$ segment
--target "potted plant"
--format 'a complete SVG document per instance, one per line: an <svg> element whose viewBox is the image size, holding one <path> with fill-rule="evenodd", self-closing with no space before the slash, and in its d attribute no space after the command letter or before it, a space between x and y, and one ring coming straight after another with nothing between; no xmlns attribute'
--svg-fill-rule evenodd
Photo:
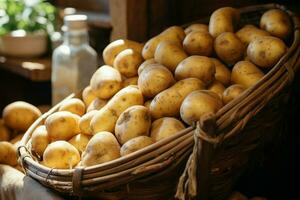
<svg viewBox="0 0 300 200"><path fill-rule="evenodd" d="M55 22L56 10L54 6L49 3L42 0L0 0L0 53L6 55L10 56L25 57L34 57L39 56L43 54L47 51L48 43L48 34L54 32L54 26Z"/></svg>

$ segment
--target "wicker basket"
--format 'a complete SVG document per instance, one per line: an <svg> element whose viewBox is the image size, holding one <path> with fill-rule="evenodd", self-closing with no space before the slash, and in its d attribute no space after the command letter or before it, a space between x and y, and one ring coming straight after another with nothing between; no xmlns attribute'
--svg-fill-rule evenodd
<svg viewBox="0 0 300 200"><path fill-rule="evenodd" d="M40 124L51 114L57 110L61 103L55 106L49 111L40 117L28 130L25 134L18 149L20 160L27 174L44 185L59 192L77 196L90 196L102 199L128 199L163 200L172 198L176 194L177 199L225 199L229 195L236 180L253 159L253 154L258 151L260 146L278 134L282 128L285 108L289 94L289 85L293 79L293 75L300 63L300 23L298 18L291 12L287 10L282 6L274 4L247 7L240 9L242 22L247 23L257 24L262 13L268 9L277 8L284 10L292 18L294 29L294 38L288 51L270 71L255 85L245 91L242 95L225 106L215 115L210 114L203 116L197 124L172 136L122 158L96 166L66 170L51 169L39 164L31 154L28 146L31 135L35 128ZM73 93L67 99L77 96Z"/></svg>

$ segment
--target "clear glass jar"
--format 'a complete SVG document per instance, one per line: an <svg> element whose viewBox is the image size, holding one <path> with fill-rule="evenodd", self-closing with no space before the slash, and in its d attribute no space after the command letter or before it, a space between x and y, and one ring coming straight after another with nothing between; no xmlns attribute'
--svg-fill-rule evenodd
<svg viewBox="0 0 300 200"><path fill-rule="evenodd" d="M59 46L53 51L52 60L52 105L56 104L72 93L77 92L87 86L92 75L96 71L98 63L97 62L97 54L93 48L89 45L89 41L86 22L87 18L85 15L69 15L64 18L64 34L63 43Z"/></svg>

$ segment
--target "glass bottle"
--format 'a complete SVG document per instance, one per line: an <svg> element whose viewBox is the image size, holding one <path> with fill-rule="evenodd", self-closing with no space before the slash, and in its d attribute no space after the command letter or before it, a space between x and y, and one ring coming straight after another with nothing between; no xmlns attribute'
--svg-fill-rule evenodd
<svg viewBox="0 0 300 200"><path fill-rule="evenodd" d="M93 48L89 45L89 41L87 29L87 17L84 15L69 15L64 17L64 24L63 28L64 34L63 43L59 46L53 51L52 60L52 105L56 104L72 93L75 93L87 86L92 75L96 71L97 67L97 54Z"/></svg>

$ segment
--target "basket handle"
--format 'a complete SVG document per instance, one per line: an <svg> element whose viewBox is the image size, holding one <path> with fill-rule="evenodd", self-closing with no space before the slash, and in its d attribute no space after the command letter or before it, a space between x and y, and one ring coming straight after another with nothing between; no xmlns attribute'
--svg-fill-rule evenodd
<svg viewBox="0 0 300 200"><path fill-rule="evenodd" d="M201 117L197 123L197 127L194 132L194 144L193 151L188 160L185 169L180 178L178 183L176 195L175 197L180 200L185 200L196 199L207 200L209 192L209 179L210 169L211 163L210 163L214 148L214 143L218 142L211 143L207 140L202 138L206 135L209 139L215 136L216 124L216 118L214 114L210 113Z"/></svg>

